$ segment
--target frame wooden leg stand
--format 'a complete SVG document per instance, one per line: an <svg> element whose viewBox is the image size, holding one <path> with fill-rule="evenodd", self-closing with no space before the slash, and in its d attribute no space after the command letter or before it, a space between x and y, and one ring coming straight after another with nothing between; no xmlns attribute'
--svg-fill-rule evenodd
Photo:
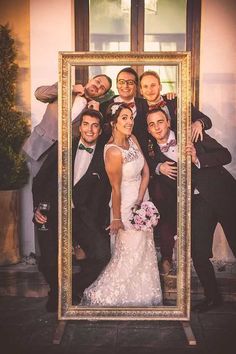
<svg viewBox="0 0 236 354"><path fill-rule="evenodd" d="M61 341L65 330L66 324L67 321L61 320L59 320L54 334L53 340L53 344L60 344Z"/></svg>
<svg viewBox="0 0 236 354"><path fill-rule="evenodd" d="M196 339L194 335L189 322L185 322L183 321L181 322L187 339L188 343L190 346L194 346L197 345Z"/></svg>

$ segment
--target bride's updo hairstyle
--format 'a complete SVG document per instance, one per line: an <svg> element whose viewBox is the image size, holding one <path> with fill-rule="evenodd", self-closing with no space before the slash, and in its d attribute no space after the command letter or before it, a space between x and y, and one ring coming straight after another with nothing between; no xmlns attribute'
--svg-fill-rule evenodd
<svg viewBox="0 0 236 354"><path fill-rule="evenodd" d="M128 104L124 103L114 102L116 103L111 103L108 107L106 112L106 116L107 120L109 123L111 127L112 127L114 123L116 123L122 109L129 109L131 112L132 114L132 109L130 108Z"/></svg>
<svg viewBox="0 0 236 354"><path fill-rule="evenodd" d="M112 103L107 107L105 118L106 116L106 122L104 126L104 130L106 133L106 135L111 136L113 131L114 125L116 123L121 111L126 108L130 110L132 114L132 109L130 108L128 104L120 102L114 102L116 103Z"/></svg>

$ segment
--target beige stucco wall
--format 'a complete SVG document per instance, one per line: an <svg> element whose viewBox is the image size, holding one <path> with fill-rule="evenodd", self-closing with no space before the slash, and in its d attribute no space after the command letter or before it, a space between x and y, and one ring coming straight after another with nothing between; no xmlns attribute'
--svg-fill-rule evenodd
<svg viewBox="0 0 236 354"><path fill-rule="evenodd" d="M235 19L236 9L236 0L202 0L201 46L200 71L200 100L201 110L212 118L213 126L209 133L230 150L232 154L232 162L227 167L232 174L236 177L236 35L236 23ZM230 250L227 245L222 229L218 227L215 234L214 245L214 254L217 259L233 260L234 258Z"/></svg>
<svg viewBox="0 0 236 354"><path fill-rule="evenodd" d="M236 34L236 23L235 19L236 9L236 0L230 0L224 1L220 0L202 0L202 18L201 41L200 76L200 100L202 110L212 118L213 124L212 132L217 139L229 148L233 156L233 161L228 167L236 178Z"/></svg>
<svg viewBox="0 0 236 354"><path fill-rule="evenodd" d="M30 39L31 75L31 90L32 126L35 126L41 119L46 107L47 106L36 100L33 93L38 86L54 84L58 79L58 51L74 51L74 14L73 10L74 4L73 0L40 0L30 0L30 18L31 22L30 27Z"/></svg>
<svg viewBox="0 0 236 354"><path fill-rule="evenodd" d="M9 23L13 35L15 39L18 52L17 61L19 65L19 78L17 88L17 101L19 108L29 114L29 118L32 128L41 120L46 107L46 105L36 100L33 93L38 86L43 85L51 84L58 80L58 51L69 50L74 50L73 9L73 0L0 0L0 23L3 24ZM32 220L32 199L31 188L32 180L21 190L21 241L22 255L28 255L35 250L34 230Z"/></svg>

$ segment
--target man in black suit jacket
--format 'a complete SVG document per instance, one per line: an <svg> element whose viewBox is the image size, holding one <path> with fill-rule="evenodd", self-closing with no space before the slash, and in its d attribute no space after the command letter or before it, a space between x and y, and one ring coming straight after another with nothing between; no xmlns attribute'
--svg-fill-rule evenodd
<svg viewBox="0 0 236 354"><path fill-rule="evenodd" d="M220 305L221 299L219 292L213 267L210 259L212 256L212 247L214 230L219 221L223 229L229 245L236 258L236 220L235 216L236 198L236 181L228 171L222 166L231 162L231 156L229 151L208 135L203 132L203 140L188 145L186 153L192 157L192 185L193 189L192 206L192 258L194 266L202 285L204 289L205 297L204 301L196 305L194 311L202 312ZM156 161L164 165L169 160L175 166L177 159L177 146L174 144L175 134L170 128L170 122L166 113L160 109L151 111L147 117L148 130L155 140L153 143L153 153L149 160L149 163L153 174L156 174ZM160 178L160 185L169 191L167 198L175 191L176 196L176 180L177 170L168 169L168 165L164 172L154 178ZM176 205L172 204L172 210L176 215Z"/></svg>
<svg viewBox="0 0 236 354"><path fill-rule="evenodd" d="M171 128L176 131L177 127L177 98L172 99L168 99L166 95L161 95L161 91L162 87L159 75L154 71L148 71L144 72L140 77L140 91L144 98L145 98L148 105L148 110L150 111L161 107L167 114L171 124ZM160 185L158 186L159 179L155 179L155 183L150 183L151 191L155 196L155 201L163 211L163 215L168 217L161 220L159 228L159 233L160 245L162 253L162 266L161 272L166 275L171 270L172 256L172 251L174 244L173 233L176 228L176 222L174 217L173 221L169 212L170 205L164 197ZM203 130L211 128L212 124L210 118L208 117L191 105L192 133L192 141L196 141L200 138L202 139ZM148 151L151 144L151 140L148 143ZM173 165L172 167L173 171L175 168ZM146 156L148 160L148 153Z"/></svg>
<svg viewBox="0 0 236 354"><path fill-rule="evenodd" d="M147 138L146 119L146 115L148 108L146 101L142 98L136 97L136 93L139 80L136 71L130 67L126 67L120 71L117 75L116 82L119 95L115 96L111 99L105 102L100 104L100 110L105 118L107 109L110 104L116 102L124 102L128 104L131 108L133 112L134 120L134 124L133 133L136 137L144 153L146 152L147 146ZM105 136L105 140L107 140L111 134L109 122L107 125L107 131L104 132Z"/></svg>
<svg viewBox="0 0 236 354"><path fill-rule="evenodd" d="M73 291L77 285L80 293L95 280L110 258L109 237L105 230L109 223L109 203L111 190L108 178L105 169L103 155L103 145L99 138L101 131L102 116L100 112L87 109L81 115L81 119L79 128L81 137L74 140L72 146L73 176L72 203L73 201L72 222L73 245L75 249L79 247L85 257L80 263L81 267L78 284L73 283ZM47 309L52 311L57 309L58 286L57 277L57 254L58 232L57 228L58 216L58 204L57 199L58 195L57 184L57 143L56 143L33 181L33 198L35 209L35 219L37 223L41 224L47 221L49 231L40 231L38 236L41 255L41 260L39 266L47 281L50 286L49 301L48 299ZM41 214L38 208L39 203L44 201L49 201L51 206L49 214L47 218Z"/></svg>

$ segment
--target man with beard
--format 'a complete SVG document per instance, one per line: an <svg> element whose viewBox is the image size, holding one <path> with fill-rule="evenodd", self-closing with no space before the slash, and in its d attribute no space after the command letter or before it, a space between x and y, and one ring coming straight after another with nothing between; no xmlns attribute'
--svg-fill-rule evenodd
<svg viewBox="0 0 236 354"><path fill-rule="evenodd" d="M23 147L23 151L25 152L31 163L32 175L35 176L39 170L48 153L48 152L51 147L58 139L58 86L57 83L50 86L42 86L36 89L35 96L38 100L44 103L48 103L45 113L41 121L34 129L29 137L26 141ZM104 95L111 87L112 83L110 78L106 75L101 74L94 77L83 87L82 85L74 85L72 99L73 103L72 108L72 122L81 112L86 107L99 110L99 104L96 99Z"/></svg>

